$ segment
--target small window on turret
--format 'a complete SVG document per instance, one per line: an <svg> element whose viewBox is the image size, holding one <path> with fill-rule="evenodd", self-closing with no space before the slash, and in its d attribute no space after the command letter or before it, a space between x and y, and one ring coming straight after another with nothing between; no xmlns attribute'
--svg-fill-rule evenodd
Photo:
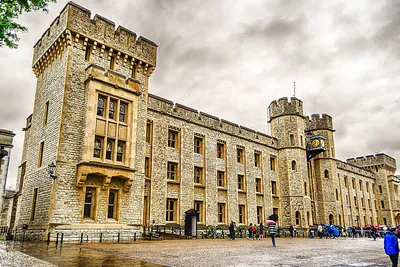
<svg viewBox="0 0 400 267"><path fill-rule="evenodd" d="M327 170L324 171L324 176L325 178L329 178L329 171Z"/></svg>
<svg viewBox="0 0 400 267"><path fill-rule="evenodd" d="M294 159L291 164L292 168L292 170L296 170L297 166L296 167L296 162Z"/></svg>
<svg viewBox="0 0 400 267"><path fill-rule="evenodd" d="M85 60L87 61L91 61L92 47L91 45L87 45L86 47L85 54Z"/></svg>
<svg viewBox="0 0 400 267"><path fill-rule="evenodd" d="M290 146L294 146L295 144L294 139L294 135L292 134L290 134Z"/></svg>
<svg viewBox="0 0 400 267"><path fill-rule="evenodd" d="M301 134L300 139L300 143L302 148L304 143L303 141L303 137Z"/></svg>
<svg viewBox="0 0 400 267"><path fill-rule="evenodd" d="M115 70L115 57L113 54L110 59L110 70Z"/></svg>

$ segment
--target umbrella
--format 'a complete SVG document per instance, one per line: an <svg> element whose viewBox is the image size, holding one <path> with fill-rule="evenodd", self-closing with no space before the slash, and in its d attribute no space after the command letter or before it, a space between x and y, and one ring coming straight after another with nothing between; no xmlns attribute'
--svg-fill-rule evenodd
<svg viewBox="0 0 400 267"><path fill-rule="evenodd" d="M271 220L265 220L265 224L270 225L274 225L277 223L275 221Z"/></svg>

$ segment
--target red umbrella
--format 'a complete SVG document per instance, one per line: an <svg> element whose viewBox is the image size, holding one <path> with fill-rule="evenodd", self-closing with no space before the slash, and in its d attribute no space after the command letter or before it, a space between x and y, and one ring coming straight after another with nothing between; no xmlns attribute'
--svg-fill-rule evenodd
<svg viewBox="0 0 400 267"><path fill-rule="evenodd" d="M274 225L277 223L275 221L271 220L265 220L265 224L270 225Z"/></svg>

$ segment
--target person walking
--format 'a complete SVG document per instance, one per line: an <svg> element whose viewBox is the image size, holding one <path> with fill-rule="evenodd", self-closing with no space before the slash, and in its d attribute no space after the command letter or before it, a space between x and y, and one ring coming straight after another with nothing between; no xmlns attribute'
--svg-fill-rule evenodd
<svg viewBox="0 0 400 267"><path fill-rule="evenodd" d="M314 229L313 225L310 225L309 230L309 236L310 238L314 238Z"/></svg>
<svg viewBox="0 0 400 267"><path fill-rule="evenodd" d="M250 225L248 227L248 239L252 239L252 232L253 234L252 229L252 223L250 223Z"/></svg>
<svg viewBox="0 0 400 267"><path fill-rule="evenodd" d="M323 236L323 227L320 223L317 228L318 235L321 240Z"/></svg>
<svg viewBox="0 0 400 267"><path fill-rule="evenodd" d="M229 231L231 240L235 240L235 235L236 227L235 222L231 221L230 225L229 226Z"/></svg>
<svg viewBox="0 0 400 267"><path fill-rule="evenodd" d="M375 242L376 240L377 234L377 230L372 224L371 227L372 236L374 240Z"/></svg>
<svg viewBox="0 0 400 267"><path fill-rule="evenodd" d="M291 240L293 237L294 229L293 225L290 225L289 229L290 235Z"/></svg>
<svg viewBox="0 0 400 267"><path fill-rule="evenodd" d="M276 224L272 224L270 225L269 226L269 230L270 234L273 247L277 246L276 245L275 242L276 226L277 228Z"/></svg>
<svg viewBox="0 0 400 267"><path fill-rule="evenodd" d="M392 263L392 267L397 267L398 265L399 248L398 239L397 235L395 234L396 228L392 227L388 233L384 236L384 247L385 253L389 256Z"/></svg>
<svg viewBox="0 0 400 267"><path fill-rule="evenodd" d="M264 227L262 221L259 226L259 230L260 234L259 235L260 239L264 237Z"/></svg>
<svg viewBox="0 0 400 267"><path fill-rule="evenodd" d="M254 224L251 229L252 230L252 234L253 240L256 239L257 239L257 228L256 224Z"/></svg>

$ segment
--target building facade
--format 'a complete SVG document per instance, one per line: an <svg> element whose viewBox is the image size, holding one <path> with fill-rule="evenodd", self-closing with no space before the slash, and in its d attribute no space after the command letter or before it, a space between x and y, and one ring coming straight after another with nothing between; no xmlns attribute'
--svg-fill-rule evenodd
<svg viewBox="0 0 400 267"><path fill-rule="evenodd" d="M18 194L14 227L28 226L28 233L31 238L42 239L48 232L67 231L140 231L142 226L174 224L184 225L185 211L195 208L200 212L199 225L226 225L232 220L240 224L259 223L272 214L278 214L280 225L284 227L294 224L304 227L316 223L332 223L344 225L384 224L399 224L398 215L400 211L395 159L383 154L356 158L343 162L335 158L333 119L327 114L304 117L302 100L283 98L272 102L269 107L271 134L270 136L148 93L149 79L156 66L157 44L120 26L115 30L115 23L96 14L91 20L89 10L70 2L34 47L33 69L37 77L36 94L33 113L28 119L25 129L25 142L18 180ZM312 135L323 136L325 151L311 159L307 157ZM50 178L48 167L52 162L56 164L55 179Z"/></svg>

